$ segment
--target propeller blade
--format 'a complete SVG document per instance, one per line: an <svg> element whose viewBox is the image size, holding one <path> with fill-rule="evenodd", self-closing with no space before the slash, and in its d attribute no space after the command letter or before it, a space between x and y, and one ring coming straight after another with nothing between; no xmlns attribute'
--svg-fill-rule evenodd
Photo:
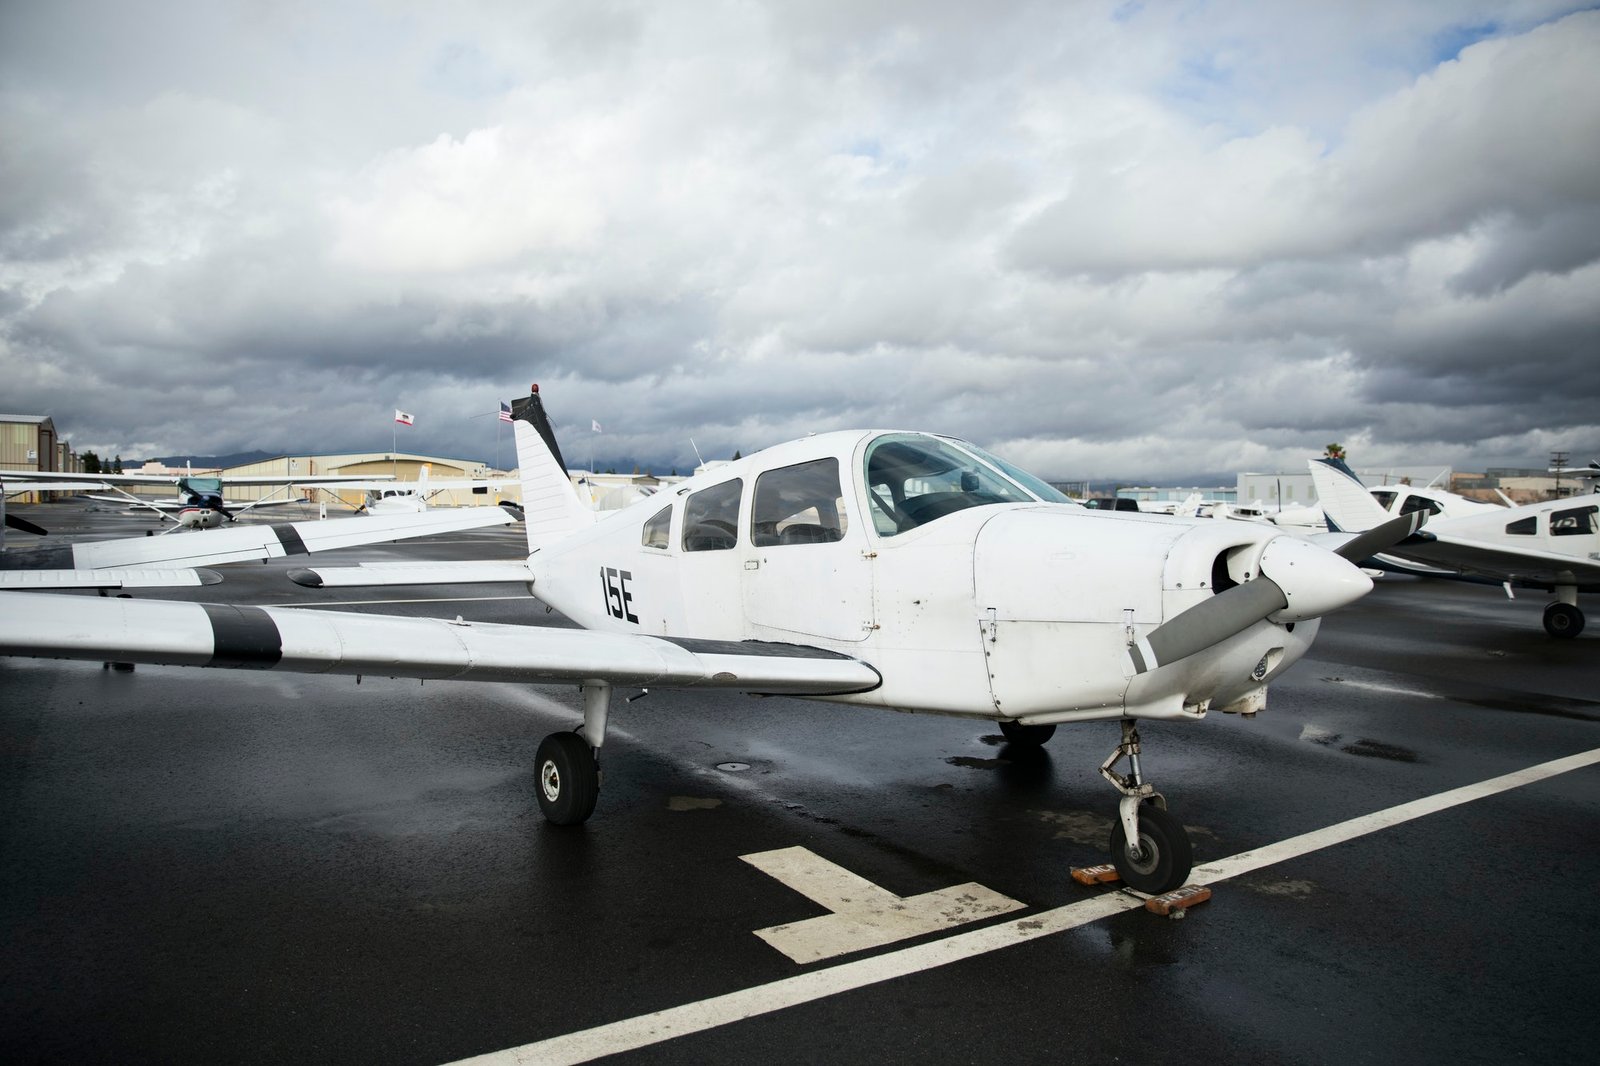
<svg viewBox="0 0 1600 1066"><path fill-rule="evenodd" d="M1288 605L1288 601L1281 588L1271 579L1263 576L1236 586L1199 603L1159 626L1128 649L1136 673L1144 673L1201 651L1231 637Z"/></svg>
<svg viewBox="0 0 1600 1066"><path fill-rule="evenodd" d="M5 527L17 529L21 531L40 536L48 536L48 531L31 522L11 514L5 514Z"/></svg>
<svg viewBox="0 0 1600 1066"><path fill-rule="evenodd" d="M1353 563L1358 563L1395 545L1417 532L1427 521L1430 512L1420 510L1388 520L1362 533L1334 550L1336 554Z"/></svg>
<svg viewBox="0 0 1600 1066"><path fill-rule="evenodd" d="M1258 577L1206 599L1162 624L1128 648L1132 674L1144 673L1207 649L1269 618L1279 622L1292 622L1317 617L1360 598L1372 588L1371 580L1347 559L1292 536L1284 535L1271 539L1262 552Z"/></svg>

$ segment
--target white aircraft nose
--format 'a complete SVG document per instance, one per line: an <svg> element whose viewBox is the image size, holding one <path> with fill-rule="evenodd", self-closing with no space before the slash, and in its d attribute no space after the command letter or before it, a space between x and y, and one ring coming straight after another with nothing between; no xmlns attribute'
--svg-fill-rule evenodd
<svg viewBox="0 0 1600 1066"><path fill-rule="evenodd" d="M1268 543L1261 556L1260 571L1280 587L1288 605L1269 616L1275 622L1292 622L1318 617L1359 599L1372 589L1372 581L1360 568L1332 552L1292 536L1278 536Z"/></svg>

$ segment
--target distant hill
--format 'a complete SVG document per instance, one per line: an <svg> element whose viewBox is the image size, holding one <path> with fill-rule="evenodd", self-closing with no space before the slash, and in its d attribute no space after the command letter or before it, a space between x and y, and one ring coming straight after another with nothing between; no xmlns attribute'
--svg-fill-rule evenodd
<svg viewBox="0 0 1600 1066"><path fill-rule="evenodd" d="M131 461L123 459L124 469L136 469L147 461L160 463L170 467L181 467L188 465L203 469L232 467L259 462L287 454L284 450L275 452L258 450L254 451L211 456L185 455L158 457Z"/></svg>

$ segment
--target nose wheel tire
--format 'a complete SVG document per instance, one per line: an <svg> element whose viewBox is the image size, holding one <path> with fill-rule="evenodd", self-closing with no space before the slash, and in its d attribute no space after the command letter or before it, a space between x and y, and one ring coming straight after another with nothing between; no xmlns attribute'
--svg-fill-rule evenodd
<svg viewBox="0 0 1600 1066"><path fill-rule="evenodd" d="M1581 610L1572 604L1557 602L1546 606L1543 617L1543 624L1549 636L1561 639L1573 639L1584 629L1585 619Z"/></svg>
<svg viewBox="0 0 1600 1066"><path fill-rule="evenodd" d="M1025 746L1039 747L1043 745L1054 735L1056 728L1055 724L1041 725L1029 725L1014 721L1000 721L999 726L1002 734L1009 743Z"/></svg>
<svg viewBox="0 0 1600 1066"><path fill-rule="evenodd" d="M1153 895L1159 895L1183 886L1191 870L1193 857L1191 842L1183 826L1167 811L1150 803L1144 803L1138 810L1139 840L1136 847L1129 846L1122 820L1114 819L1109 845L1113 863L1122 881L1133 889Z"/></svg>
<svg viewBox="0 0 1600 1066"><path fill-rule="evenodd" d="M598 797L599 785L598 764L592 749L581 735L569 732L549 735L541 742L536 755L536 793L542 813L549 822L558 825L572 825L582 823L592 814Z"/></svg>

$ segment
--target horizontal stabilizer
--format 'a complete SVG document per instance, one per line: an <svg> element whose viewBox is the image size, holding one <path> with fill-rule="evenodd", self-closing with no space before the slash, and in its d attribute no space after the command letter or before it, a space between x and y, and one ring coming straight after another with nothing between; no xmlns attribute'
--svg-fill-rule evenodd
<svg viewBox="0 0 1600 1066"><path fill-rule="evenodd" d="M873 690L882 680L871 665L846 655L809 647L774 643L694 641L549 627L466 622L305 609L111 598L67 597L26 593L0 593L0 655L354 675L517 682L581 683L599 681L631 686L716 688L765 694L832 695Z"/></svg>
<svg viewBox="0 0 1600 1066"><path fill-rule="evenodd" d="M387 516L368 516L297 522L232 526L228 528L80 543L7 554L0 558L0 568L11 570L121 570L168 566L205 566L266 559L468 530L511 523L516 518L504 508L484 507Z"/></svg>
<svg viewBox="0 0 1600 1066"><path fill-rule="evenodd" d="M486 561L369 563L348 567L322 567L291 570L288 575L295 583L314 588L499 583L531 583L534 576L523 560L484 560Z"/></svg>
<svg viewBox="0 0 1600 1066"><path fill-rule="evenodd" d="M214 571L202 569L125 569L121 570L0 570L0 589L22 591L187 587L218 584L223 578Z"/></svg>

